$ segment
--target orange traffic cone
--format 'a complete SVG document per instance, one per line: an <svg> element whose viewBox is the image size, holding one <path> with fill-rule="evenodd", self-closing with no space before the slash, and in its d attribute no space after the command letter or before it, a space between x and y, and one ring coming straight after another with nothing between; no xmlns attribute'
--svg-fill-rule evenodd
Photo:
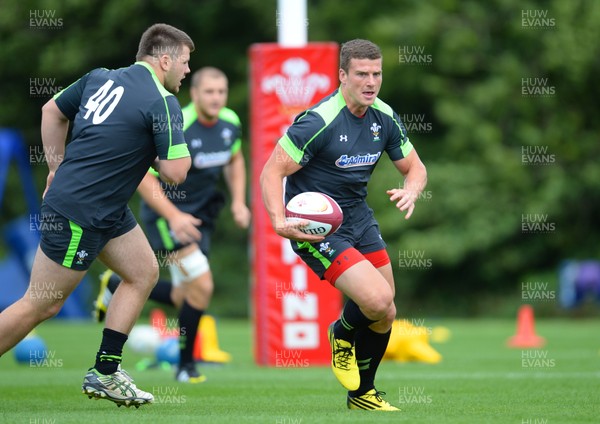
<svg viewBox="0 0 600 424"><path fill-rule="evenodd" d="M151 324L159 333L163 339L168 338L179 337L179 328L176 327L170 328L167 327L168 320L166 314L163 310L158 308L153 308L150 313L150 320Z"/></svg>
<svg viewBox="0 0 600 424"><path fill-rule="evenodd" d="M195 341L193 354L195 360L200 361L214 363L226 363L231 362L232 358L230 354L220 349L219 345L215 318L211 315L205 313L201 318L199 323L197 336Z"/></svg>
<svg viewBox="0 0 600 424"><path fill-rule="evenodd" d="M533 308L529 305L522 305L519 309L517 317L517 326L516 335L508 339L507 344L509 347L520 348L537 348L542 347L545 343L545 338L535 335L535 329Z"/></svg>

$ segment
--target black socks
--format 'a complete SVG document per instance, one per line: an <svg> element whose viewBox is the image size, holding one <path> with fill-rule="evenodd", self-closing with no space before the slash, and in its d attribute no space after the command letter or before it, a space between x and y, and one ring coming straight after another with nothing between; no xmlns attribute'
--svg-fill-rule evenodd
<svg viewBox="0 0 600 424"><path fill-rule="evenodd" d="M122 280L121 277L114 273L110 276L108 283L107 282L107 287L110 292L111 293L115 294L114 293L120 284Z"/></svg>
<svg viewBox="0 0 600 424"><path fill-rule="evenodd" d="M96 362L94 367L99 373L107 375L116 372L119 365L122 359L122 349L128 337L127 335L104 327L102 341L98 352L96 356Z"/></svg>
<svg viewBox="0 0 600 424"><path fill-rule="evenodd" d="M170 282L160 280L153 289L149 295L149 299L171 306L175 306L172 301L171 297L171 293L172 285Z"/></svg>
<svg viewBox="0 0 600 424"><path fill-rule="evenodd" d="M350 392L350 396L359 396L374 388L374 382L376 371L387 348L391 333L391 330L383 334L374 332L370 328L366 327L361 329L356 332L355 341L355 349L357 364L360 376L360 387L355 391Z"/></svg>
<svg viewBox="0 0 600 424"><path fill-rule="evenodd" d="M374 381L376 372L386 350L389 340L391 334L391 330L383 334L375 332L368 327L376 321L370 319L365 316L355 302L350 299L346 303L340 318L336 323L334 327L334 332L335 338L339 338L354 344L356 360L360 375L360 387L355 391L348 392L352 396L359 396L374 388Z"/></svg>
<svg viewBox="0 0 600 424"><path fill-rule="evenodd" d="M179 313L179 318L180 334L179 338L180 348L180 364L183 365L194 361L193 354L195 342L198 330L199 322L205 310L200 310L193 307L185 301L184 302Z"/></svg>
<svg viewBox="0 0 600 424"><path fill-rule="evenodd" d="M367 326L377 321L371 320L364 315L358 306L353 300L349 299L346 303L340 318L336 323L334 327L334 332L335 338L343 339L353 344L356 331Z"/></svg>
<svg viewBox="0 0 600 424"><path fill-rule="evenodd" d="M161 303L166 304L171 306L175 306L172 301L170 293L171 293L172 285L170 282L161 280L155 285L148 298ZM114 294L114 293L120 284L122 280L117 274L113 274L109 279L107 287L110 292Z"/></svg>

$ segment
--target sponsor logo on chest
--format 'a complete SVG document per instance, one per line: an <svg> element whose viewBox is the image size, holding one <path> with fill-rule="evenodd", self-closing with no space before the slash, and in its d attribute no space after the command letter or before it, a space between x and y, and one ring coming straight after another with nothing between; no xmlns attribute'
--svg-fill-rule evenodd
<svg viewBox="0 0 600 424"><path fill-rule="evenodd" d="M336 160L335 165L340 168L346 168L364 166L370 166L376 164L376 163L381 155L381 151L373 154L366 153L368 154L345 155L347 154L342 155Z"/></svg>
<svg viewBox="0 0 600 424"><path fill-rule="evenodd" d="M230 149L225 151L217 152L199 152L194 155L193 164L195 168L199 169L226 165L230 161L231 157L231 153Z"/></svg>

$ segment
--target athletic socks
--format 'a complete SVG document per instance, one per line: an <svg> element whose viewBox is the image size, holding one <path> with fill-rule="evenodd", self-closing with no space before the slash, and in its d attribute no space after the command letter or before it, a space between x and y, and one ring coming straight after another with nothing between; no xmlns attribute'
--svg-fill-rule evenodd
<svg viewBox="0 0 600 424"><path fill-rule="evenodd" d="M168 305L175 306L172 301L171 296L172 284L168 281L159 280L149 295L149 299ZM118 275L114 274L110 276L107 286L108 289L113 295L116 290L120 284L122 280Z"/></svg>
<svg viewBox="0 0 600 424"><path fill-rule="evenodd" d="M117 369L122 359L122 353L123 347L128 337L127 335L111 329L105 328L104 327L102 340L99 351L96 356L96 362L94 368L102 374L107 375L112 374L117 371Z"/></svg>
<svg viewBox="0 0 600 424"><path fill-rule="evenodd" d="M357 390L348 392L350 396L359 396L374 388L374 382L376 371L387 348L389 340L391 334L391 330L384 334L374 332L368 326L377 321L371 320L364 315L356 303L351 300L347 300L340 318L335 324L334 329L334 334L335 338L340 338L354 344L355 350L355 356L360 376L360 385Z"/></svg>
<svg viewBox="0 0 600 424"><path fill-rule="evenodd" d="M179 338L180 348L180 364L183 365L194 361L193 354L194 347L200 319L204 312L204 310L200 310L193 307L186 302L185 300L179 313L179 318L180 334Z"/></svg>
<svg viewBox="0 0 600 424"><path fill-rule="evenodd" d="M121 277L114 273L109 277L109 280L107 284L107 287L111 294L115 294L114 293L120 284L122 280Z"/></svg>
<svg viewBox="0 0 600 424"><path fill-rule="evenodd" d="M374 388L374 381L376 372L386 350L391 334L391 330L383 334L372 331L369 327L358 329L355 336L355 353L360 376L360 385L357 390L348 392L350 396L359 396Z"/></svg>
<svg viewBox="0 0 600 424"><path fill-rule="evenodd" d="M364 315L357 304L353 300L349 299L346 303L340 318L334 325L334 337L338 339L342 339L351 343L354 343L355 335L356 331L367 326L377 321L371 320Z"/></svg>
<svg viewBox="0 0 600 424"><path fill-rule="evenodd" d="M160 280L153 289L149 295L149 299L171 306L175 306L172 301L171 296L172 284L169 282Z"/></svg>

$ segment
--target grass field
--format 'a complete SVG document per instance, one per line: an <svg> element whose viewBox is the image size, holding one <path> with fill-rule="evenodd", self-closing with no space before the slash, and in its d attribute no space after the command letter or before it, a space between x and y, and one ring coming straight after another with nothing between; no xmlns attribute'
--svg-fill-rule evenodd
<svg viewBox="0 0 600 424"><path fill-rule="evenodd" d="M556 423L600 423L600 324L592 320L565 320L537 321L537 333L547 338L547 345L537 350L508 349L503 344L515 331L514 322L490 320L446 320L434 323L448 327L453 335L449 341L433 346L444 356L442 363L435 365L383 362L377 378L377 389L387 391L387 401L402 408L400 413L349 411L345 405L345 393L327 367L291 368L269 368L256 366L253 361L250 322L221 320L218 323L221 348L233 354L234 361L229 365L201 367L209 381L199 385L184 385L174 382L171 371L161 370L135 371L134 366L139 357L126 350L124 365L133 375L139 387L154 393L157 403L137 409L118 408L110 402L90 400L81 393L81 382L86 370L92 363L99 340L101 326L89 323L70 323L53 320L40 326L38 332L46 342L51 355L44 366L18 365L10 352L0 359L0 422L5 423L166 423L222 423L301 424L324 423L505 423L523 424Z"/></svg>

